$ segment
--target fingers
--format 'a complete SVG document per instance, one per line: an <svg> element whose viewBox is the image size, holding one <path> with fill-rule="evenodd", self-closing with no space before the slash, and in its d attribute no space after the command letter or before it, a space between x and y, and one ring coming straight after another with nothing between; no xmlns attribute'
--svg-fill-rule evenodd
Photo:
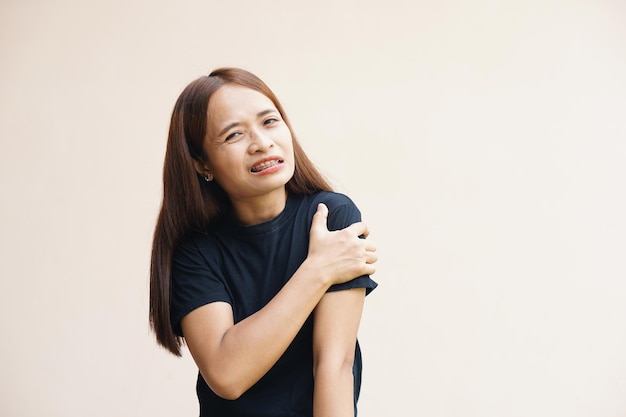
<svg viewBox="0 0 626 417"><path fill-rule="evenodd" d="M356 222L358 223L354 223L346 228L346 230L348 230L352 233L356 234L358 236L362 236L366 238L369 234L369 229L367 225L363 222Z"/></svg>
<svg viewBox="0 0 626 417"><path fill-rule="evenodd" d="M365 252L364 254L365 266L368 275L374 274L375 270L374 264L378 261L378 257L376 251L376 247L373 243L363 239L363 248Z"/></svg>
<svg viewBox="0 0 626 417"><path fill-rule="evenodd" d="M376 267L375 265L378 260L378 257L374 251L367 251L363 257L361 261L362 263L359 269L358 275L373 275L376 271Z"/></svg>
<svg viewBox="0 0 626 417"><path fill-rule="evenodd" d="M362 244L364 249L369 252L375 252L376 250L376 245L370 240L364 239Z"/></svg>
<svg viewBox="0 0 626 417"><path fill-rule="evenodd" d="M378 258L378 257L375 252L367 252L366 255L366 263L369 264L373 264L377 262Z"/></svg>
<svg viewBox="0 0 626 417"><path fill-rule="evenodd" d="M372 264L368 264L363 268L362 275L374 275L376 271L376 269L374 265Z"/></svg>
<svg viewBox="0 0 626 417"><path fill-rule="evenodd" d="M312 223L311 230L324 231L328 231L327 224L328 213L328 209L326 205L322 203L319 203L316 212L313 217Z"/></svg>
<svg viewBox="0 0 626 417"><path fill-rule="evenodd" d="M316 214L318 214L318 213L326 219L328 215L328 210L327 206L323 203L319 203L317 207L317 210Z"/></svg>

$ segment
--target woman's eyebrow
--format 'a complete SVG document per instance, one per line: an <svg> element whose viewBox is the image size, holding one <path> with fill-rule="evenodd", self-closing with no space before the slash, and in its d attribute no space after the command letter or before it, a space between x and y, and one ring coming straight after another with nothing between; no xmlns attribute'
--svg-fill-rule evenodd
<svg viewBox="0 0 626 417"><path fill-rule="evenodd" d="M226 133L229 130L239 125L241 123L239 122L233 122L229 124L226 127L218 133L218 137L220 137Z"/></svg>
<svg viewBox="0 0 626 417"><path fill-rule="evenodd" d="M262 111L257 114L257 118L258 116L259 118L271 113L276 112L278 111L275 109L267 109Z"/></svg>

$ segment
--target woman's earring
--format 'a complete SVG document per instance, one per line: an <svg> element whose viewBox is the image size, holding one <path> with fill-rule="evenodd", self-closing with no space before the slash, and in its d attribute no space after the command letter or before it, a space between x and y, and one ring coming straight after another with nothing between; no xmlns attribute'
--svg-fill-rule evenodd
<svg viewBox="0 0 626 417"><path fill-rule="evenodd" d="M213 178L212 174L208 173L206 173L204 177L202 177L206 180L205 181L209 182L213 180Z"/></svg>

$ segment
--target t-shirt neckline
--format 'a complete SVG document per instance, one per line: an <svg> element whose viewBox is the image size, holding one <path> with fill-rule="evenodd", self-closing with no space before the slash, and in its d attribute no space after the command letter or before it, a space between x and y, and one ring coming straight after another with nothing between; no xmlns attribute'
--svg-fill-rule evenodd
<svg viewBox="0 0 626 417"><path fill-rule="evenodd" d="M226 231L232 233L239 235L255 236L272 232L279 229L291 219L295 213L301 197L297 196L292 193L288 193L288 194L285 206L279 214L273 218L258 224L250 225L246 225L241 223L231 215L227 218L226 227Z"/></svg>

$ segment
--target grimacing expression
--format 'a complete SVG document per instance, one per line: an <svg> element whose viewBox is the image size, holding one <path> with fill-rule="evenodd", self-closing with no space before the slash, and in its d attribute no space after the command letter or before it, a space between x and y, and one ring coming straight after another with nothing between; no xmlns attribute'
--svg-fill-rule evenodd
<svg viewBox="0 0 626 417"><path fill-rule="evenodd" d="M197 170L202 174L210 172L232 200L243 200L274 193L284 192L284 187L293 175L295 166L291 131L274 104L268 97L250 88L232 84L226 84L218 89L209 100L207 115L207 132L204 142L204 150L209 162L204 167Z"/></svg>

